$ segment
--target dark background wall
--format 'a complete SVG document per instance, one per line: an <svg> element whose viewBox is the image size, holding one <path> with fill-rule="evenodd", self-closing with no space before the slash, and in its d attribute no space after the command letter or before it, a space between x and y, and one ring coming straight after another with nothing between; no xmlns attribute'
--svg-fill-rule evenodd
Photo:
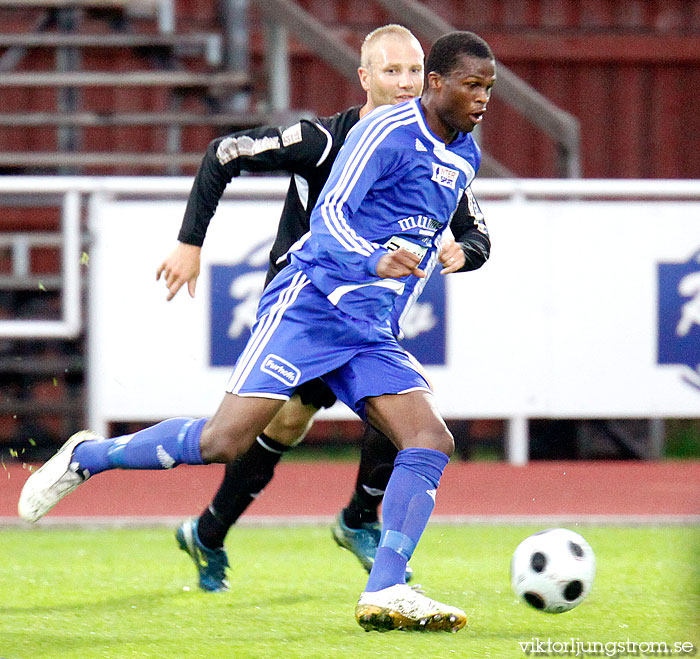
<svg viewBox="0 0 700 659"><path fill-rule="evenodd" d="M488 2L468 2L457 0L431 0L427 5L456 28L474 30L488 40L500 60L548 98L581 120L583 173L584 177L700 178L700 116L697 99L700 88L700 1L691 0L492 0ZM548 138L502 103L496 90L482 136L484 147L520 177L554 177L554 146ZM301 45L292 41L292 105L326 115L363 98L357 89ZM355 47L368 31L393 19L377 5L365 0L303 0L298 3ZM181 0L177 5L192 24L215 18L215 10L203 13L204 2ZM263 43L259 28L253 22L253 63L260 67Z"/></svg>

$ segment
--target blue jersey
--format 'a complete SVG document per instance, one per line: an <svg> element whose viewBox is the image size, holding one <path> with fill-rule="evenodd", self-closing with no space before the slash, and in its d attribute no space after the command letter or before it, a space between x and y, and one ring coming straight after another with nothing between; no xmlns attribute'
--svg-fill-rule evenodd
<svg viewBox="0 0 700 659"><path fill-rule="evenodd" d="M419 99L398 105L379 108L362 119L349 133L311 215L310 230L290 251L290 259L328 299L336 307L353 317L383 323L393 314L392 326L405 308L419 293L424 281L412 275L398 279L377 277L376 262L389 250L402 247L421 257L420 268L429 271L434 268L442 236L466 188L471 184L480 163L480 150L470 134L461 134L448 146L428 129ZM403 299L397 306L397 295Z"/></svg>

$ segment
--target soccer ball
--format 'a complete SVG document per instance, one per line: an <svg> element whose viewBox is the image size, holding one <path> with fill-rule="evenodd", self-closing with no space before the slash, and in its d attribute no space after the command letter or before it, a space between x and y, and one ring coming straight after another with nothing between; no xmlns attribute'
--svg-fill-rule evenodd
<svg viewBox="0 0 700 659"><path fill-rule="evenodd" d="M561 613L569 610L580 604L590 591L595 573L595 557L589 543L580 535L563 527L541 531L530 536L521 542L514 552L511 563L511 584L516 594L528 604L538 610L549 613Z"/></svg>

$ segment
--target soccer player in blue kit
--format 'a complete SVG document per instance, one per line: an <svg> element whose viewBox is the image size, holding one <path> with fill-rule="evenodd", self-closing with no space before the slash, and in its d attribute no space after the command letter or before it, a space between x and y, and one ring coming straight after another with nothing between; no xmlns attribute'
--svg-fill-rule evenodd
<svg viewBox="0 0 700 659"><path fill-rule="evenodd" d="M426 90L421 98L371 112L350 131L311 217L310 230L290 251L290 264L275 277L262 296L251 338L236 364L221 405L211 419L173 418L125 437L95 440L93 433L76 433L63 448L25 483L18 506L21 517L35 521L86 479L106 469L160 469L182 464L229 462L246 451L299 383L321 376L339 398L391 439L399 450L384 498L382 537L370 575L356 608L356 619L365 630L457 631L466 624L465 612L427 597L405 584L405 569L432 512L440 479L454 447L453 439L438 412L429 385L410 357L400 348L391 328L397 296L418 295L425 276L437 264L443 233L480 164L480 152L470 133L482 120L496 76L494 55L486 42L471 32L453 32L438 39L426 60Z"/></svg>
<svg viewBox="0 0 700 659"><path fill-rule="evenodd" d="M159 267L171 300L186 283L192 297L200 269L200 254L208 226L229 181L243 171L267 172L284 170L292 175L271 253L266 284L286 265L286 252L309 228L310 215L330 173L331 167L350 129L370 111L382 105L394 105L421 95L424 80L423 49L413 34L403 26L392 24L373 29L363 41L358 75L366 96L366 104L346 109L330 117L305 120L288 127L262 126L213 140L206 151L191 190L178 239L178 245ZM213 499L196 519L185 520L176 531L178 546L190 556L198 572L200 588L211 593L229 589L226 572L229 563L224 544L227 533L273 477L276 464L289 448L301 442L317 410L331 406L337 398L320 378L302 383L244 455L226 466L224 477ZM354 554L369 573L381 535L378 511L398 451L391 441L367 425L361 444L360 463L352 497L338 515L332 529L334 541ZM456 263L445 272L474 270L488 259L490 242L481 214L470 190L466 191L449 225L456 242L442 247L442 262L454 255ZM408 295L396 299L395 316L404 315ZM406 580L412 575L410 565L406 566Z"/></svg>

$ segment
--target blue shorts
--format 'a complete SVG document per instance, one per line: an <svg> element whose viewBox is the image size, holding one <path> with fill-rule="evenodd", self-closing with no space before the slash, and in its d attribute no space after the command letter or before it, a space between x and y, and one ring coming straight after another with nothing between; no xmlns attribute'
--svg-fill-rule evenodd
<svg viewBox="0 0 700 659"><path fill-rule="evenodd" d="M321 376L337 397L364 418L364 399L371 396L405 393L415 390L431 390L412 356L400 347L388 326L382 327L351 317L333 306L299 269L288 265L266 288L259 305L257 319L248 342L235 366L226 391L242 396L288 399L299 385Z"/></svg>

